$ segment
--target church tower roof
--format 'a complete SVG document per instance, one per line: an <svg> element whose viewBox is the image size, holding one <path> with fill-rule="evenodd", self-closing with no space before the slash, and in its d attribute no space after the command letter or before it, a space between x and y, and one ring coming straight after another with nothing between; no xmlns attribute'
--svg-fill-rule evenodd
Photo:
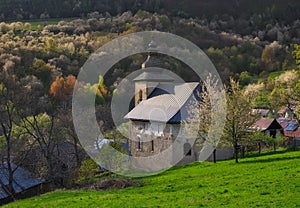
<svg viewBox="0 0 300 208"><path fill-rule="evenodd" d="M163 67L163 63L161 59L158 57L157 50L157 46L156 42L152 40L148 45L148 47L147 51L149 51L148 54L148 56L146 60L142 65L142 69L143 69L151 67Z"/></svg>
<svg viewBox="0 0 300 208"><path fill-rule="evenodd" d="M149 50L148 56L146 60L142 65L141 70L143 71L139 76L134 79L135 82L140 81L159 82L173 82L174 80L175 79L167 74L163 73L163 65L164 65L162 61L159 57L157 52L157 46L156 42L152 40L148 45L148 52Z"/></svg>

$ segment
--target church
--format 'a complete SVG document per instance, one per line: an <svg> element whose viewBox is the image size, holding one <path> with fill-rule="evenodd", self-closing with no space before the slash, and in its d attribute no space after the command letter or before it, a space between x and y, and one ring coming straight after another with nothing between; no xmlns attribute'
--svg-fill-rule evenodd
<svg viewBox="0 0 300 208"><path fill-rule="evenodd" d="M168 149L175 141L180 148L173 149L174 158L182 158L175 164L186 164L198 160L201 149L199 145L195 145L195 138L189 138L185 128L183 128L185 122L190 117L189 108L191 103L200 102L199 94L201 90L200 82L192 82L184 83L175 81L174 77L170 76L168 73L164 73L164 69L160 68L162 64L158 56L154 53L149 53L147 59L142 65L141 73L133 80L135 88L134 107L125 117L129 121L130 125L129 136L129 151L131 156L138 157L144 157L156 155ZM233 152L225 152L218 159L232 158ZM148 47L155 47L155 43L151 42Z"/></svg>

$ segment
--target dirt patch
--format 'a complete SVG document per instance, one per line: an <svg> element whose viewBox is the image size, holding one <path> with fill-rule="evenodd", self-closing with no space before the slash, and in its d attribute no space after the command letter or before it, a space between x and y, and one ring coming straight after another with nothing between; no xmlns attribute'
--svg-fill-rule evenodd
<svg viewBox="0 0 300 208"><path fill-rule="evenodd" d="M128 179L107 179L105 180L96 182L86 187L84 187L84 189L91 190L107 190L120 189L127 188L133 186L141 186L142 184L141 182L133 181L132 181Z"/></svg>

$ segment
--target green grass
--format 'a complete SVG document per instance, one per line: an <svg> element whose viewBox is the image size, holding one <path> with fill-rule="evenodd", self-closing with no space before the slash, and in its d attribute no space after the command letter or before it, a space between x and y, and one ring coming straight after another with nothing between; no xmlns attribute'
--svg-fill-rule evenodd
<svg viewBox="0 0 300 208"><path fill-rule="evenodd" d="M59 20L47 20L45 21L38 21L30 22L31 26L31 30L43 30L41 29L48 25L52 24L54 25L58 24Z"/></svg>
<svg viewBox="0 0 300 208"><path fill-rule="evenodd" d="M123 190L101 191L65 191L61 190L46 194L41 196L15 202L4 207L92 207L215 207L286 207L291 208L296 207L300 207L300 151L290 152L286 151L282 151L275 154L267 153L266 155L258 157L252 154L250 158L241 159L239 164L235 164L233 160L220 162L216 164L207 162L201 163L195 163L180 167L175 167L159 175L142 179L145 184L141 187L131 187Z"/></svg>
<svg viewBox="0 0 300 208"><path fill-rule="evenodd" d="M286 71L275 71L277 72L273 72L269 74L269 77L273 79L277 78L278 77Z"/></svg>
<svg viewBox="0 0 300 208"><path fill-rule="evenodd" d="M29 29L34 30L42 30L45 26L50 25L57 25L60 21L64 21L68 22L73 20L76 18L70 18L66 19L54 19L42 20L26 21L29 22L31 24L31 28Z"/></svg>

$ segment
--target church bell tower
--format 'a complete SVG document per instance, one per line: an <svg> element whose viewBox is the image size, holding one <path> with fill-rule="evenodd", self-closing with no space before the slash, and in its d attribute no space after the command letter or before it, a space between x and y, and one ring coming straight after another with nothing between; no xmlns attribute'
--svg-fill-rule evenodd
<svg viewBox="0 0 300 208"><path fill-rule="evenodd" d="M156 53L157 47L156 43L152 40L148 45L148 56L146 60L142 65L141 70L140 68L141 73L139 76L134 79L135 87L135 106L136 106L144 100L148 99L151 93L154 89L156 87L160 84L165 83L169 83L174 81L174 78L161 72L165 69L161 68L164 64L163 63Z"/></svg>

